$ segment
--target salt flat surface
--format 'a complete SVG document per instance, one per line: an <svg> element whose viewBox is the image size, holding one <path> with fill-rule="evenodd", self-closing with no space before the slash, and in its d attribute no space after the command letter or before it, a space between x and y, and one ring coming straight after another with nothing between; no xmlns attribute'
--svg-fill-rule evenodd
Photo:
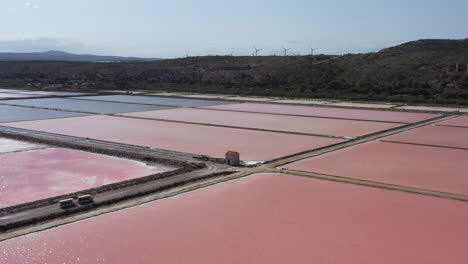
<svg viewBox="0 0 468 264"><path fill-rule="evenodd" d="M228 96L226 95L220 95L202 94L186 94L182 95L177 95L180 96L188 98L199 98L204 99L202 98L214 99L218 99L225 98ZM160 93L159 95L161 95Z"/></svg>
<svg viewBox="0 0 468 264"><path fill-rule="evenodd" d="M399 112L390 111L368 110L339 108L327 107L301 106L274 104L248 103L242 103L238 104L233 104L212 106L202 107L208 109L212 109L232 111L253 112L279 114L310 116L334 118L352 119L378 121L392 122L411 123L417 122L441 116L438 114Z"/></svg>
<svg viewBox="0 0 468 264"><path fill-rule="evenodd" d="M464 148L468 149L468 129L460 127L456 127L440 126L432 125L411 130L398 134L383 138L382 141L393 141L405 143L420 144L437 146L444 147Z"/></svg>
<svg viewBox="0 0 468 264"><path fill-rule="evenodd" d="M282 166L284 168L318 173L390 184L455 194L468 195L468 163L468 150L462 150L381 142L369 142L328 153Z"/></svg>
<svg viewBox="0 0 468 264"><path fill-rule="evenodd" d="M75 96L86 95L86 93L70 92L52 91L22 91L20 92L16 92L18 93L30 95L37 95L54 96Z"/></svg>
<svg viewBox="0 0 468 264"><path fill-rule="evenodd" d="M349 137L355 137L373 133L401 126L401 124L363 121L346 120L319 118L296 116L290 116L267 114L262 114L239 112L222 111L202 109L183 108L161 111L154 111L122 114L126 116L168 120L230 126L261 129L290 132L327 135Z"/></svg>
<svg viewBox="0 0 468 264"><path fill-rule="evenodd" d="M184 107L194 107L215 105L226 104L232 103L233 102L225 101L208 100L192 99L176 98L164 97L142 96L115 95L110 95L108 96L96 96L78 97L81 99L95 100L108 101L128 103L151 104L156 105L175 106Z"/></svg>
<svg viewBox="0 0 468 264"><path fill-rule="evenodd" d="M468 113L468 108L462 108L450 107L424 106L401 106L403 107L398 107L398 109L411 110L430 111L450 112L454 112L458 111Z"/></svg>
<svg viewBox="0 0 468 264"><path fill-rule="evenodd" d="M34 97L34 95L17 94L13 93L1 93L0 91L0 98L19 98ZM2 102L1 100L0 102Z"/></svg>
<svg viewBox="0 0 468 264"><path fill-rule="evenodd" d="M23 107L10 106L4 105L0 105L0 123L5 122L10 122L23 121L45 119L62 118L69 117L86 116L87 114L72 112L67 112L55 110L39 109Z"/></svg>
<svg viewBox="0 0 468 264"><path fill-rule="evenodd" d="M106 92L113 93L127 94L127 91L125 90L106 90ZM131 94L140 94L147 93L147 91L130 91Z"/></svg>
<svg viewBox="0 0 468 264"><path fill-rule="evenodd" d="M335 103L332 103L328 105L347 107L368 108L391 108L397 105L387 104L376 104L362 103L344 102L339 102Z"/></svg>
<svg viewBox="0 0 468 264"><path fill-rule="evenodd" d="M41 149L0 155L0 207L10 206L65 194L113 183L172 170L176 168L164 166L148 166L141 162L67 149Z"/></svg>
<svg viewBox="0 0 468 264"><path fill-rule="evenodd" d="M8 126L61 134L109 141L190 153L207 155L222 158L228 150L240 151L242 160L265 161L345 141L340 139L258 131L188 124L120 117L106 116L90 116L83 118L78 118L54 120L43 120L35 122L18 122L6 124Z"/></svg>
<svg viewBox="0 0 468 264"><path fill-rule="evenodd" d="M468 115L464 115L456 118L441 122L440 122L435 125L442 126L449 126L464 127L468 128Z"/></svg>
<svg viewBox="0 0 468 264"><path fill-rule="evenodd" d="M4 138L0 138L0 153L4 153L20 151L29 150L40 148L44 147L44 145L37 144L10 139Z"/></svg>
<svg viewBox="0 0 468 264"><path fill-rule="evenodd" d="M46 108L64 110L71 111L86 112L107 114L114 113L136 112L166 109L170 109L170 107L159 106L151 105L144 105L120 103L113 102L97 101L81 100L61 98L47 98L45 99L36 99L14 100L8 100L0 101L0 104L9 104L25 106L42 107Z"/></svg>
<svg viewBox="0 0 468 264"><path fill-rule="evenodd" d="M18 92L26 92L30 90L11 89L1 88L0 87L0 92L5 92L9 93Z"/></svg>
<svg viewBox="0 0 468 264"><path fill-rule="evenodd" d="M215 99L219 99L229 96L227 95L208 94L204 94L184 93L177 93L165 92L162 92L158 93L149 93L146 95L161 96L171 96L189 98L197 98L204 99L202 98Z"/></svg>
<svg viewBox="0 0 468 264"><path fill-rule="evenodd" d="M253 97L233 96L229 96L224 99L228 100L243 101L256 101L260 102L265 101L272 101L276 99L277 101L277 98L273 98L257 97Z"/></svg>
<svg viewBox="0 0 468 264"><path fill-rule="evenodd" d="M170 92L158 92L154 93L149 93L145 95L160 96L185 96L188 94L184 93Z"/></svg>
<svg viewBox="0 0 468 264"><path fill-rule="evenodd" d="M287 99L283 100L275 100L271 102L278 103L296 104L302 104L323 105L333 103L329 101L319 100L306 100L296 99L298 100L292 99Z"/></svg>
<svg viewBox="0 0 468 264"><path fill-rule="evenodd" d="M466 223L468 208L465 202L355 185L282 174L258 174L244 178L215 185L184 194L84 220L60 227L1 242L0 263L16 264L33 263L61 264L66 263L135 263L144 264L163 263L167 264L184 263L200 264L213 263L267 263L276 264L293 263L297 264L324 263L357 264L422 264L463 263L468 257L468 230Z"/></svg>

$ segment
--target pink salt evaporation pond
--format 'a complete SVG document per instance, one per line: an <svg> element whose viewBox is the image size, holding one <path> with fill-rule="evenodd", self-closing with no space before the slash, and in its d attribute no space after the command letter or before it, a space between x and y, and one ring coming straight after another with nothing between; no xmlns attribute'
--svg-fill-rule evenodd
<svg viewBox="0 0 468 264"><path fill-rule="evenodd" d="M144 264L163 263L167 264L180 263L268 263L273 264L296 263L396 264L419 264L464 263L468 258L468 230L466 223L468 208L465 202L355 185L282 174L258 174L244 178L216 185L167 199L84 220L79 222L1 242L0 263L16 264L31 263L135 263Z"/></svg>
<svg viewBox="0 0 468 264"><path fill-rule="evenodd" d="M411 130L398 134L383 138L382 141L398 142L402 143L427 145L443 147L468 149L468 129L460 127L456 127L440 126L432 125Z"/></svg>
<svg viewBox="0 0 468 264"><path fill-rule="evenodd" d="M147 166L145 163L68 149L41 149L0 155L0 207L10 206L56 196L126 180L176 169L171 167L161 166Z"/></svg>
<svg viewBox="0 0 468 264"><path fill-rule="evenodd" d="M467 171L468 151L464 150L382 142L371 142L354 146L315 157L298 161L281 167L293 170L297 170L377 182L423 189L463 195L468 195L468 176Z"/></svg>
<svg viewBox="0 0 468 264"><path fill-rule="evenodd" d="M264 129L276 131L301 133L326 135L348 137L355 137L395 128L402 124L377 122L333 119L296 116L289 116L270 114L263 114L215 110L182 108L180 109L174 109L158 111L151 111L121 114L125 116L178 121L189 122L246 128Z"/></svg>
<svg viewBox="0 0 468 264"><path fill-rule="evenodd" d="M0 138L0 153L4 153L20 151L29 150L45 147L42 145L36 144L19 141L11 139L4 138Z"/></svg>
<svg viewBox="0 0 468 264"><path fill-rule="evenodd" d="M265 161L345 141L341 139L259 131L189 124L111 116L91 116L84 118L69 118L49 120L42 120L35 122L19 122L4 124L9 126L61 134L136 145L189 153L209 155L215 157L223 157L227 151L232 150L240 152L242 160L251 161Z"/></svg>
<svg viewBox="0 0 468 264"><path fill-rule="evenodd" d="M233 104L201 107L207 109L214 109L232 111L250 112L259 113L281 114L307 116L349 119L362 120L407 123L413 123L426 120L433 118L440 117L440 114L421 113L386 111L339 108L327 107L301 106L293 105L270 104L252 103L243 103L239 104Z"/></svg>
<svg viewBox="0 0 468 264"><path fill-rule="evenodd" d="M445 121L437 123L438 126L448 126L461 127L468 128L468 115L464 115L464 116L459 117Z"/></svg>

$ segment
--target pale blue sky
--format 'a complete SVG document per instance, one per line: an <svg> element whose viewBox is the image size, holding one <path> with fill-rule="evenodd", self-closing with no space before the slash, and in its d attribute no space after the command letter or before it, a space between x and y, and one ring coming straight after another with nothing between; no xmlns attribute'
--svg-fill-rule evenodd
<svg viewBox="0 0 468 264"><path fill-rule="evenodd" d="M233 0L229 1L213 0L65 0L2 0L0 11L0 51L38 51L57 49L73 52L112 55L159 57L175 57L189 55L224 54L246 55L251 54L254 46L263 49L260 54L281 53L282 47L291 48L291 53L304 54L309 52L309 47L318 48L320 53L332 53L337 54L376 51L382 48L408 41L425 38L468 38L468 0L395 0L391 1L375 0L325 0L290 0L286 1L272 0Z"/></svg>

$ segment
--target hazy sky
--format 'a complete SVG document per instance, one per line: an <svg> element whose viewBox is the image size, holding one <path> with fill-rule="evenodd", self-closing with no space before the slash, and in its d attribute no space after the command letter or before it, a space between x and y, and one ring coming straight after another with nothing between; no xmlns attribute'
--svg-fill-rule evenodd
<svg viewBox="0 0 468 264"><path fill-rule="evenodd" d="M350 53L374 51L407 41L425 38L468 38L468 0L460 0L289 0L285 1L273 0L192 0L29 0L0 0L0 52L10 51L21 52L56 50L83 53L97 53L107 55L125 55L153 57L175 57L189 55L224 54L246 55L251 54L254 46L263 49L260 54L282 53L282 47L291 48L291 53L304 54L309 52L309 47L318 48L320 53Z"/></svg>

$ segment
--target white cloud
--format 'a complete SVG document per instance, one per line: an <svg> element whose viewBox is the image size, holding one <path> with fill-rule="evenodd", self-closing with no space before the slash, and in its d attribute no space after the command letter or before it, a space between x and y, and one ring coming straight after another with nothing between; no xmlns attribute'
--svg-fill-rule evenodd
<svg viewBox="0 0 468 264"><path fill-rule="evenodd" d="M26 2L23 6L23 8L28 9L36 9L40 8L40 5L32 2L30 1Z"/></svg>

